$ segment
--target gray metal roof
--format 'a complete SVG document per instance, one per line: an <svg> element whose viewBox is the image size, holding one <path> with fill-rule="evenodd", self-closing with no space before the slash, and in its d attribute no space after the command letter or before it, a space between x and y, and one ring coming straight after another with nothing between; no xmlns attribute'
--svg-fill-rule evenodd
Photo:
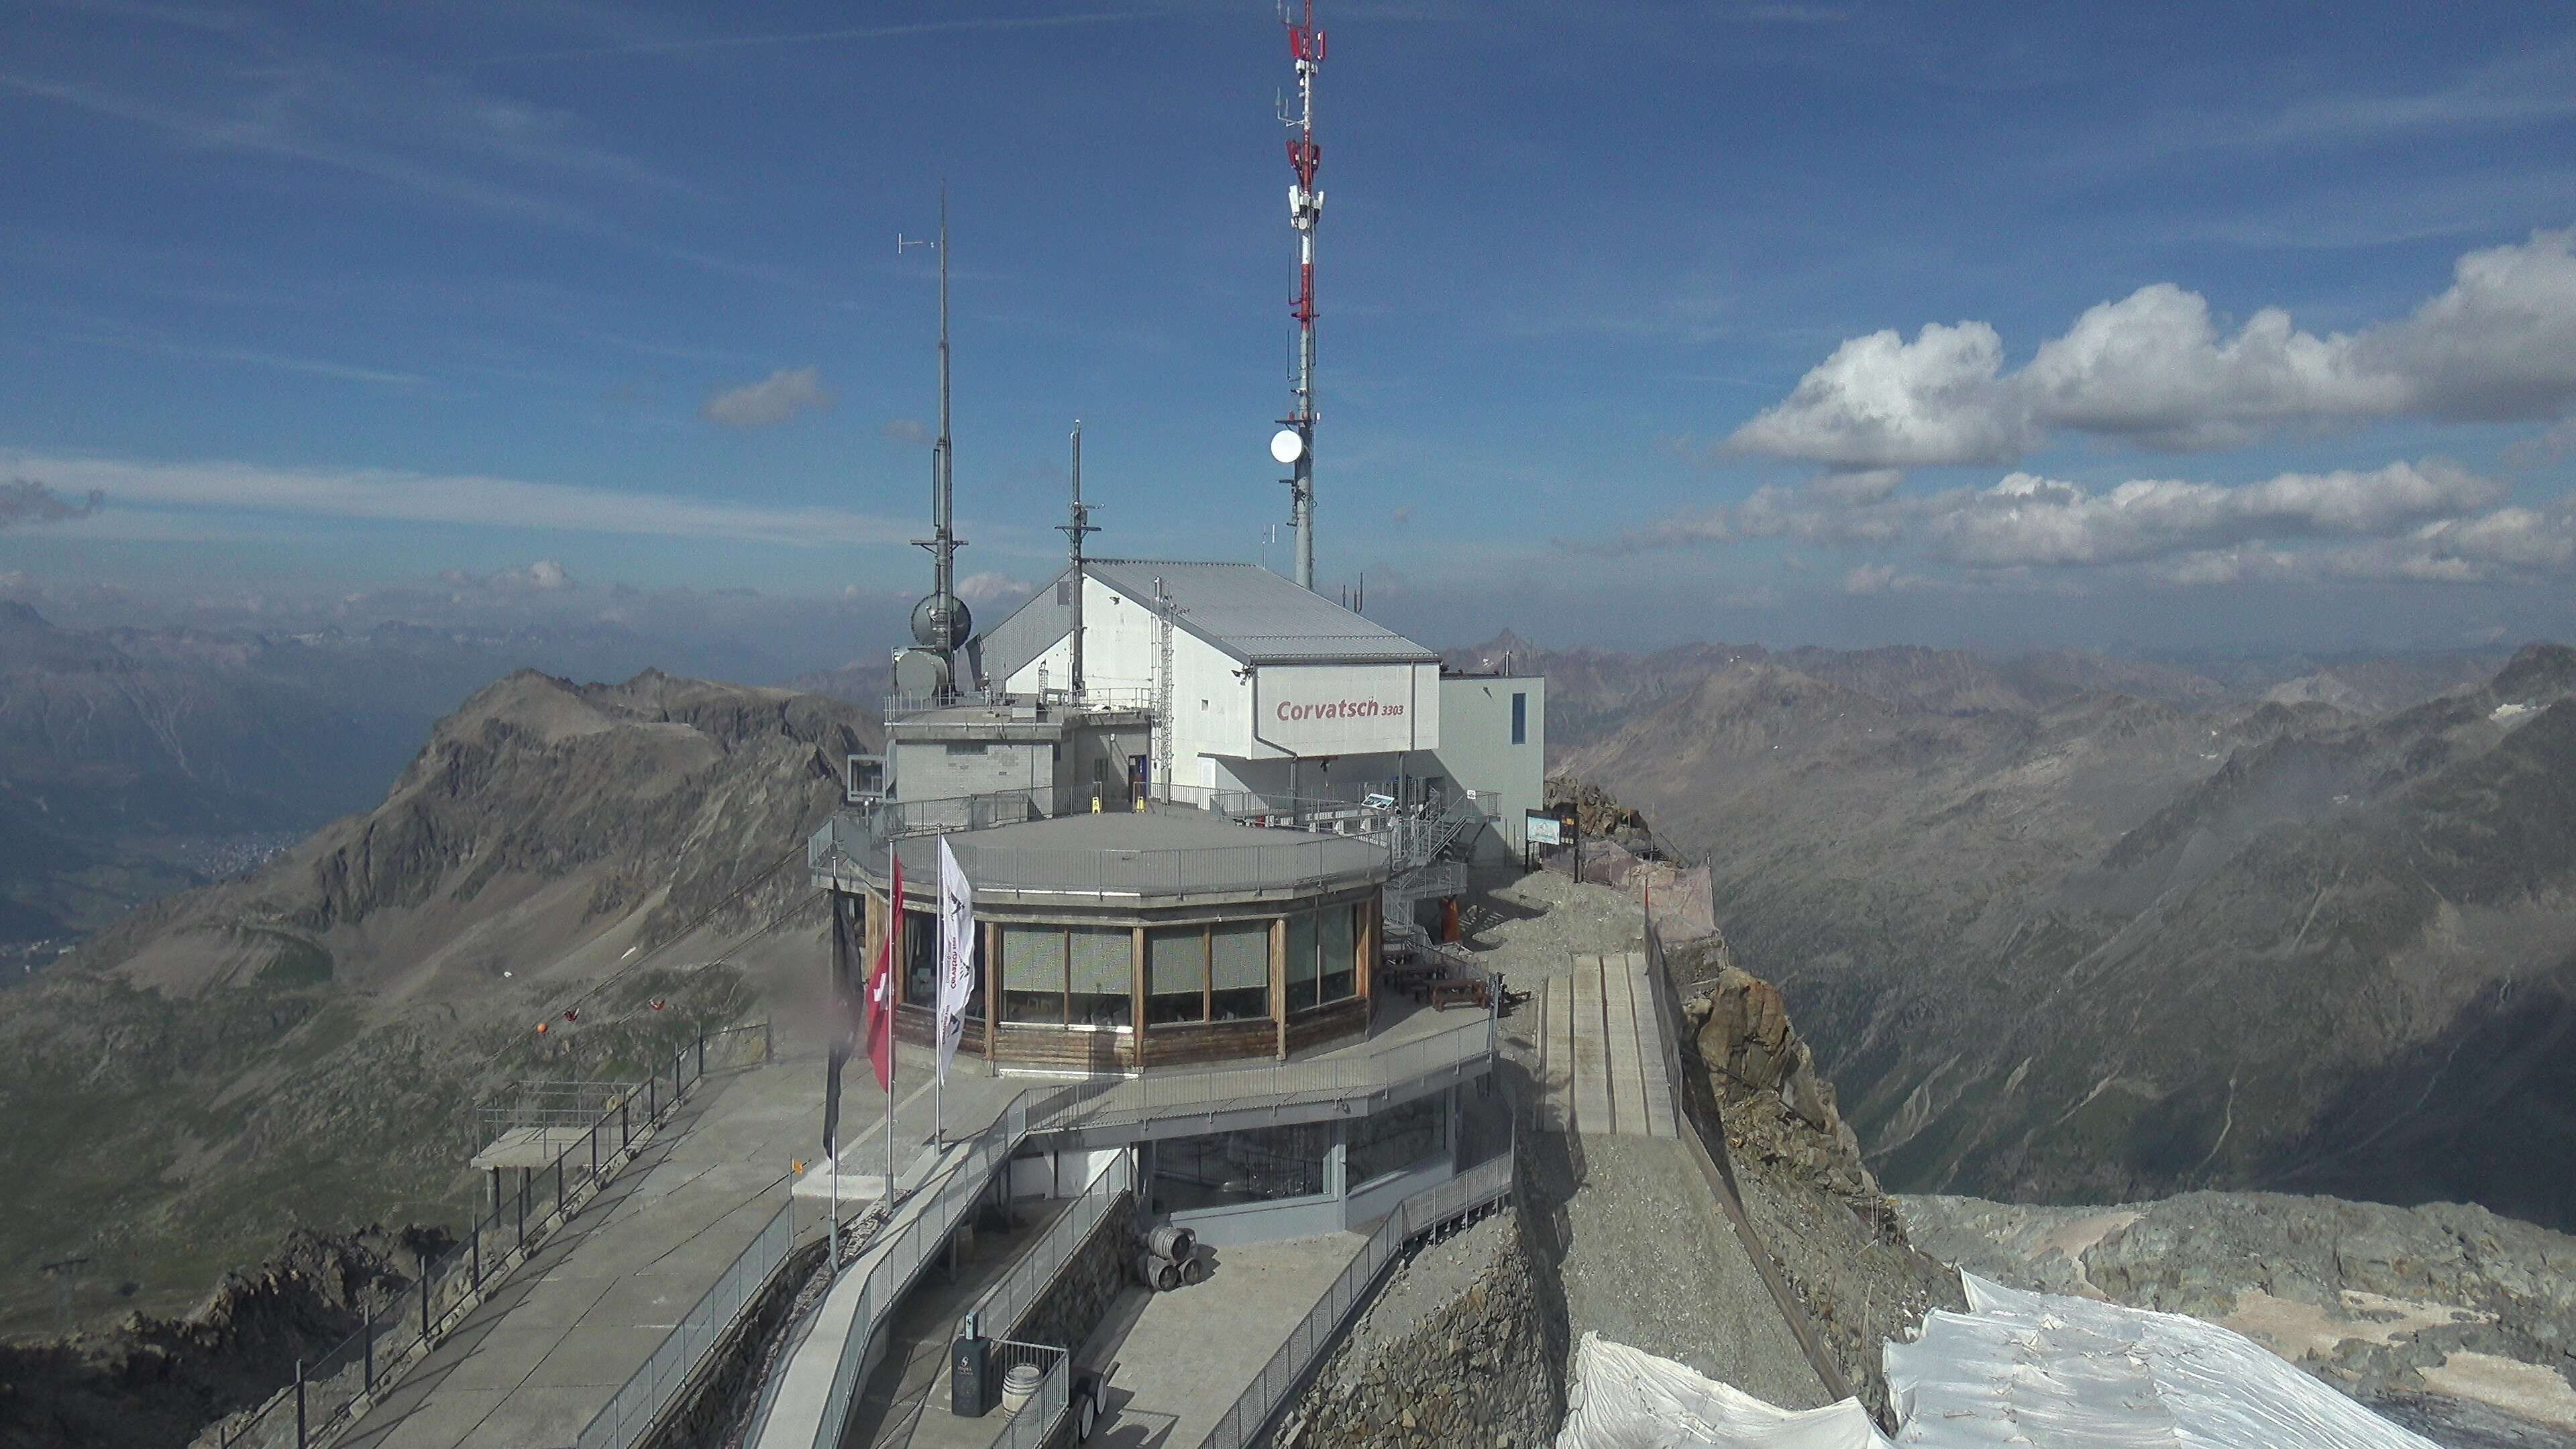
<svg viewBox="0 0 2576 1449"><path fill-rule="evenodd" d="M1438 662L1438 654L1257 564L1133 559L1086 559L1085 570L1119 593L1138 602L1151 602L1159 578L1179 609L1178 627L1247 663ZM1065 637L1070 627L1070 609L1056 602L1061 571L1036 596L984 636L984 669L995 680L1006 679Z"/></svg>

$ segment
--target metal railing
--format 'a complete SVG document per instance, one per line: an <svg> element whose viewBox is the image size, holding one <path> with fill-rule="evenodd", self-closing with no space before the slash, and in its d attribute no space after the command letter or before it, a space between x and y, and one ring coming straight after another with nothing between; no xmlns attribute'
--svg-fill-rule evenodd
<svg viewBox="0 0 2576 1449"><path fill-rule="evenodd" d="M1330 1350L1353 1313L1365 1303L1378 1280L1412 1241L1508 1195L1512 1184L1517 1142L1504 1155L1408 1198L1379 1224L1359 1253L1297 1326L1202 1442L1206 1449L1243 1449L1254 1442L1324 1354Z"/></svg>
<svg viewBox="0 0 2576 1449"><path fill-rule="evenodd" d="M1491 1008L1473 1019L1383 1051L1305 1061L1211 1068L1186 1072L1156 1072L1112 1082L1105 1091L1032 1119L1032 1131L1049 1132L1104 1127L1160 1118L1210 1114L1240 1107L1286 1105L1377 1096L1443 1073L1462 1078L1470 1065L1491 1060L1498 1028Z"/></svg>
<svg viewBox="0 0 2576 1449"><path fill-rule="evenodd" d="M1087 688L1078 693L1061 689L1017 693L999 690L962 691L947 695L895 693L881 697L881 718L890 722L941 709L955 708L1022 709L1032 711L1032 717L1044 717L1044 711L1074 709L1150 710L1154 704L1153 690L1141 687Z"/></svg>
<svg viewBox="0 0 2576 1449"><path fill-rule="evenodd" d="M577 1449L621 1449L636 1442L682 1388L706 1354L715 1347L746 1307L756 1298L794 1248L792 1197L706 1292L581 1432Z"/></svg>
<svg viewBox="0 0 2576 1449"><path fill-rule="evenodd" d="M891 802L875 812L842 811L817 829L808 842L808 870L820 876L882 871L886 848L896 838L946 832L961 864L982 890L1092 896L1178 895L1271 888L1297 888L1383 876L1390 866L1388 847L1370 835L1322 836L1189 849L1109 849L1063 846L993 846L971 839L981 830L1049 817L1033 798L1051 793L1041 791L924 802ZM1195 808L1147 802L1150 810Z"/></svg>
<svg viewBox="0 0 2576 1449"><path fill-rule="evenodd" d="M483 1132L492 1136L523 1128L585 1128L613 1106L634 1084L609 1081L556 1081L532 1080L516 1082L501 1094L478 1105L475 1112Z"/></svg>
<svg viewBox="0 0 2576 1449"><path fill-rule="evenodd" d="M222 1423L198 1441L220 1448L305 1449L330 1437L365 1411L405 1361L430 1347L480 1302L485 1287L520 1263L595 1196L633 1151L637 1137L662 1121L708 1070L733 1065L750 1052L765 1058L770 1038L768 1022L706 1032L675 1050L667 1071L622 1086L584 1131L544 1168L522 1174L517 1188L478 1212L466 1234L437 1258L423 1258L415 1280L366 1312L358 1329L325 1353L297 1363L295 1380L237 1423Z"/></svg>
<svg viewBox="0 0 2576 1449"><path fill-rule="evenodd" d="M927 834L960 835L1067 815L1183 809L1205 812L1242 826L1292 829L1332 837L1355 837L1385 846L1400 868L1435 858L1462 834L1494 818L1492 805L1471 790L1432 794L1410 781L1359 785L1342 792L1295 794L1169 784L1151 787L1140 801L1124 780L1097 784L1013 789L942 798L885 800L841 810L809 839L808 865L815 874L832 870L835 860L861 865L881 859L890 841Z"/></svg>
<svg viewBox="0 0 2576 1449"><path fill-rule="evenodd" d="M1047 1092L1033 1103L1025 1092L990 1126L969 1141L963 1163L947 1177L934 1200L903 1227L870 1267L848 1335L844 1340L827 1401L813 1441L816 1449L835 1449L845 1432L872 1340L921 1269L989 1186L992 1178L1028 1136L1033 1118L1049 1115L1103 1089L1097 1083Z"/></svg>
<svg viewBox="0 0 2576 1449"><path fill-rule="evenodd" d="M1016 1332L1040 1296L1122 1196L1136 1186L1132 1153L1120 1150L1098 1171L1079 1197L1059 1215L1040 1240L1018 1258L1004 1278L979 1298L970 1310L975 1322L993 1338Z"/></svg>
<svg viewBox="0 0 2576 1449"><path fill-rule="evenodd" d="M1070 1407L1071 1355L1062 1347L1002 1340L993 1343L992 1367L996 1375L1006 1375L1010 1369L1024 1364L1039 1367L1042 1373L1037 1392L1010 1419L995 1442L995 1449L1041 1449Z"/></svg>

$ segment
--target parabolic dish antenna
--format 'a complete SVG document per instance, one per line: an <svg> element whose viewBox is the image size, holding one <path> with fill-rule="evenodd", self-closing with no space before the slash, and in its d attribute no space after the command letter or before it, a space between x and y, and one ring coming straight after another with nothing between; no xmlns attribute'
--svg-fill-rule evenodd
<svg viewBox="0 0 2576 1449"><path fill-rule="evenodd" d="M1275 434L1270 443L1270 451L1275 461L1282 465L1294 464L1304 452L1304 440L1298 431L1292 428L1283 428Z"/></svg>

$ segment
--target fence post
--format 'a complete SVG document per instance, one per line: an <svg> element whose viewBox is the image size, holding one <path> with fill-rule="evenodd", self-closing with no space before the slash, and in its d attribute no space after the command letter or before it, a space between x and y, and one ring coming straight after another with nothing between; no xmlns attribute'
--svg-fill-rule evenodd
<svg viewBox="0 0 2576 1449"><path fill-rule="evenodd" d="M598 1120L595 1118L589 1129L588 1136L591 1176L595 1183L599 1175L598 1140Z"/></svg>
<svg viewBox="0 0 2576 1449"><path fill-rule="evenodd" d="M560 1221L565 1215L566 1195L564 1181L562 1156L558 1156L554 1164L556 1180L557 1196L556 1216Z"/></svg>
<svg viewBox="0 0 2576 1449"><path fill-rule="evenodd" d="M306 1406L304 1359L298 1358L296 1365L295 1389L296 1401L296 1437L297 1449L304 1449L307 1437Z"/></svg>
<svg viewBox="0 0 2576 1449"><path fill-rule="evenodd" d="M764 1063L774 1058L774 1046L772 1038L772 1019L765 1017L762 1024L763 1036L763 1057Z"/></svg>
<svg viewBox="0 0 2576 1449"><path fill-rule="evenodd" d="M425 1344L431 1334L431 1298L433 1289L431 1262L426 1248L417 1250L420 1264L421 1314L421 1339Z"/></svg>
<svg viewBox="0 0 2576 1449"><path fill-rule="evenodd" d="M631 1145L631 1128L629 1112L629 1098L621 1097L619 1104L619 1110L621 1130L621 1152Z"/></svg>
<svg viewBox="0 0 2576 1449"><path fill-rule="evenodd" d="M697 1039L697 1074L701 1079L706 1073L706 1034L702 1023L699 1028Z"/></svg>
<svg viewBox="0 0 2576 1449"><path fill-rule="evenodd" d="M374 1331L372 1308L362 1310L362 1384L366 1393L372 1395L374 1387L373 1341Z"/></svg>
<svg viewBox="0 0 2576 1449"><path fill-rule="evenodd" d="M516 1236L518 1248L523 1254L526 1246L526 1233L529 1192L528 1175L524 1168L517 1198L518 1207Z"/></svg>
<svg viewBox="0 0 2576 1449"><path fill-rule="evenodd" d="M472 1230L471 1247L470 1283L473 1291L479 1293L481 1282L480 1229L482 1224L477 1223Z"/></svg>
<svg viewBox="0 0 2576 1449"><path fill-rule="evenodd" d="M657 1121L659 1116L658 1093L658 1075L648 1075L648 1123Z"/></svg>

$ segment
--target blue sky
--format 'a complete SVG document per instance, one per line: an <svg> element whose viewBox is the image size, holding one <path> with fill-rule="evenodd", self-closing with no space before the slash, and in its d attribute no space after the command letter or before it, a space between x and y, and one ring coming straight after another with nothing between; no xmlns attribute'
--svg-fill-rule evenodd
<svg viewBox="0 0 2576 1449"><path fill-rule="evenodd" d="M1367 574L1372 611L1439 643L1515 628L1555 645L1676 640L2409 647L2576 633L2576 427L2576 11L2554 6L2375 6L1351 5L1324 1L1320 574L1328 589ZM1262 447L1287 398L1288 175L1273 107L1290 62L1268 4L773 6L714 12L561 3L256 6L0 2L0 482L0 582L31 598L102 585L145 597L478 598L571 614L608 607L612 585L841 601L833 626L863 630L917 591L933 385L933 263L894 241L932 228L943 177L952 198L961 566L993 600L1054 566L1067 427L1079 415L1107 551L1267 559L1286 496Z"/></svg>

